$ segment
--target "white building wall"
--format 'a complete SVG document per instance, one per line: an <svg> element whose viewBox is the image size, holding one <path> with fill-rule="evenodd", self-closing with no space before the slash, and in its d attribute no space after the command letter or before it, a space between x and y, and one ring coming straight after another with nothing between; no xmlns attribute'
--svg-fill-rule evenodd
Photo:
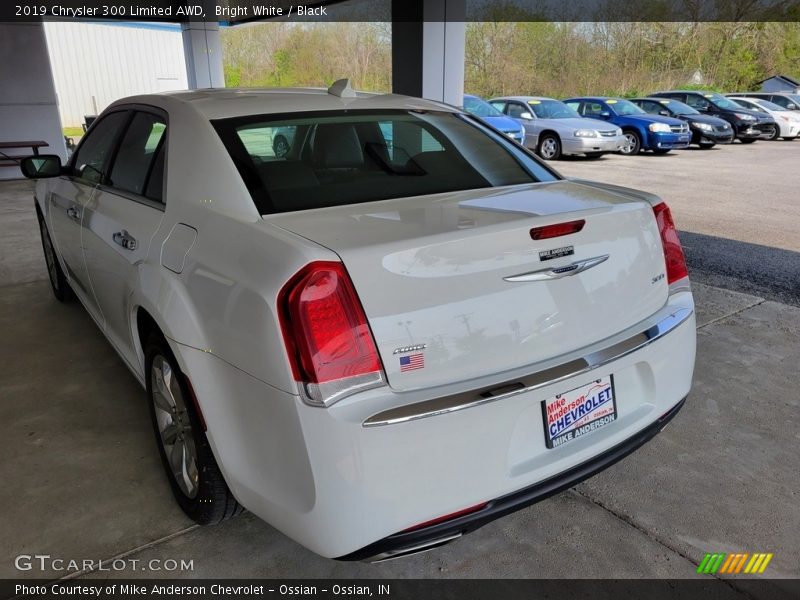
<svg viewBox="0 0 800 600"><path fill-rule="evenodd" d="M129 95L184 89L188 87L182 35L179 27L140 26L126 26L95 23L49 22L44 24L63 126L82 125L85 115L98 114L115 100Z"/></svg>
<svg viewBox="0 0 800 600"><path fill-rule="evenodd" d="M0 23L0 142L45 141L50 145L39 150L44 154L57 154L64 160L67 156L56 104L56 95L48 61L47 46L41 23ZM22 176L18 166L2 166L0 170L0 179L14 179ZM5 154L21 156L32 153L30 148L4 149Z"/></svg>

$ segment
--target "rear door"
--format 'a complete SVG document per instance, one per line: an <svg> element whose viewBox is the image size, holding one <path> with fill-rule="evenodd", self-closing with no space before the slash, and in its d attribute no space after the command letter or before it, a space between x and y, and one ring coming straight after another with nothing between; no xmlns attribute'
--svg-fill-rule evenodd
<svg viewBox="0 0 800 600"><path fill-rule="evenodd" d="M108 176L98 187L93 201L84 212L83 225L84 249L88 272L95 286L97 299L105 317L107 335L131 366L139 365L132 338L132 317L134 313L132 302L133 290L139 288L140 266L146 259L151 239L161 223L164 213L163 193L164 171L166 156L166 116L157 111L138 110L133 113L108 171Z"/></svg>
<svg viewBox="0 0 800 600"><path fill-rule="evenodd" d="M85 264L82 246L81 223L87 208L91 205L98 183L104 175L116 141L129 116L126 110L107 114L93 126L77 150L70 166L71 173L55 181L48 198L49 231L63 262L72 287L92 315L101 323L102 319Z"/></svg>

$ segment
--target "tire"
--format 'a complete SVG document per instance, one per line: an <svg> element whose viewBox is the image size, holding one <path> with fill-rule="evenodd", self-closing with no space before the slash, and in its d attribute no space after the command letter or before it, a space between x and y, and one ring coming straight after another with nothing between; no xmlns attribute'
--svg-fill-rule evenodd
<svg viewBox="0 0 800 600"><path fill-rule="evenodd" d="M601 157L605 153L601 152L588 152L590 153L585 153L585 157L588 159L596 159Z"/></svg>
<svg viewBox="0 0 800 600"><path fill-rule="evenodd" d="M631 156L639 154L641 150L641 139L639 135L636 131L626 130L628 131L622 131L627 143L620 151L621 154Z"/></svg>
<svg viewBox="0 0 800 600"><path fill-rule="evenodd" d="M555 160L561 157L561 145L560 140L557 135L547 133L539 140L538 152L539 156L545 160Z"/></svg>
<svg viewBox="0 0 800 600"><path fill-rule="evenodd" d="M287 140L284 136L280 135L273 141L273 150L276 157L281 158L285 156L289 152L290 146Z"/></svg>
<svg viewBox="0 0 800 600"><path fill-rule="evenodd" d="M780 136L780 131L778 126L772 128L772 133L764 139L771 141L779 140L778 139Z"/></svg>
<svg viewBox="0 0 800 600"><path fill-rule="evenodd" d="M704 143L699 143L699 148L703 150L708 150L714 147L715 147L716 143L714 142L708 142Z"/></svg>
<svg viewBox="0 0 800 600"><path fill-rule="evenodd" d="M657 155L663 155L668 153L672 150L670 149L654 149L653 152Z"/></svg>
<svg viewBox="0 0 800 600"><path fill-rule="evenodd" d="M213 525L239 514L244 510L233 497L215 460L202 424L197 414L187 382L164 338L157 335L151 335L145 349L147 388L152 423L163 466L175 499L186 515L198 524Z"/></svg>
<svg viewBox="0 0 800 600"><path fill-rule="evenodd" d="M44 218L39 214L37 209L43 251L52 291L54 296L59 302L66 303L73 300L74 294L67 280L56 255Z"/></svg>
<svg viewBox="0 0 800 600"><path fill-rule="evenodd" d="M740 138L739 141L744 144L749 144L753 143L757 141L757 138Z"/></svg>

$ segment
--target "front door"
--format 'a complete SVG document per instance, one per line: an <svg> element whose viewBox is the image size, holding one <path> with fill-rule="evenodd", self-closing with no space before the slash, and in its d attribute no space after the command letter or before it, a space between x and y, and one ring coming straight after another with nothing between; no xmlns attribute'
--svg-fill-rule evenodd
<svg viewBox="0 0 800 600"><path fill-rule="evenodd" d="M106 334L123 357L136 372L142 372L143 366L139 364L134 342L135 314L133 303L133 290L141 288L145 269L158 267L147 262L150 243L164 216L162 193L166 146L166 120L159 114L142 111L136 111L122 139L107 178L99 185L94 197L85 210L83 220L84 249L88 271L95 288L97 299L105 317Z"/></svg>
<svg viewBox="0 0 800 600"><path fill-rule="evenodd" d="M75 154L68 173L57 180L48 198L48 225L53 241L62 260L70 285L94 318L102 325L103 318L98 306L84 260L81 230L83 216L95 193L97 184L102 177L118 136L128 117L127 112L115 112L104 117L96 123L85 137Z"/></svg>

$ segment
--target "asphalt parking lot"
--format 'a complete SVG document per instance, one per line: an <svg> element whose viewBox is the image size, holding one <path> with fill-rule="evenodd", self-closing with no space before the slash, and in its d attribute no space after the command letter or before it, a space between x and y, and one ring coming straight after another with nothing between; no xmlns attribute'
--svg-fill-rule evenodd
<svg viewBox="0 0 800 600"><path fill-rule="evenodd" d="M663 156L609 157L594 161L573 159L554 164L564 175L596 179L653 191L668 200L687 249L698 308L698 352L693 391L684 409L666 430L633 455L576 488L496 522L448 546L423 554L378 564L342 563L319 558L248 513L220 526L202 529L189 523L173 501L157 456L144 394L80 306L58 304L49 292L27 181L0 184L0 360L0 421L4 424L0 447L0 474L7 483L0 491L0 577L62 577L76 574L52 569L19 572L13 562L19 554L44 554L67 559L137 559L139 566L118 572L79 573L88 577L155 577L165 573L138 570L152 559L193 560L193 570L168 574L180 577L540 577L567 578L692 577L706 552L774 552L765 578L799 578L800 520L800 435L797 428L800 345L800 310L797 299L800 217L797 212L800 141L735 145L707 151L686 150ZM744 597L762 597L746 587L749 576L724 576ZM766 597L780 598L787 582L777 581ZM771 274L760 279L753 275L759 268ZM788 279L769 280L782 271Z"/></svg>
<svg viewBox="0 0 800 600"><path fill-rule="evenodd" d="M658 156L648 152L632 157L610 155L593 161L578 157L552 163L564 176L597 180L642 189L658 194L669 203L684 246L693 280L730 289L747 292L800 306L800 146L800 140L768 142L761 141L748 145L737 143L701 150L695 147Z"/></svg>

